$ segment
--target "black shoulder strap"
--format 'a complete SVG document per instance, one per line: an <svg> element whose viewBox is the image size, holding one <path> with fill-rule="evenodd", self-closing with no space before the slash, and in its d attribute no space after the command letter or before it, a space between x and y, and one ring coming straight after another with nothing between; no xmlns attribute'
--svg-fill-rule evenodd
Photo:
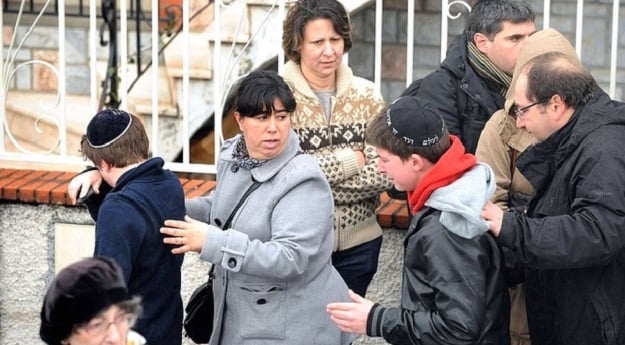
<svg viewBox="0 0 625 345"><path fill-rule="evenodd" d="M222 228L222 229L226 230L228 229L233 218L237 211L250 194L255 190L258 189L262 182L254 181L253 182L243 195L227 219Z"/></svg>
<svg viewBox="0 0 625 345"><path fill-rule="evenodd" d="M252 185L250 185L237 204L234 208L224 224L222 228L224 231L228 229L233 218L237 211L250 194L261 186L261 182L253 181ZM213 273L215 264L211 264L209 271L209 281L213 279Z"/></svg>

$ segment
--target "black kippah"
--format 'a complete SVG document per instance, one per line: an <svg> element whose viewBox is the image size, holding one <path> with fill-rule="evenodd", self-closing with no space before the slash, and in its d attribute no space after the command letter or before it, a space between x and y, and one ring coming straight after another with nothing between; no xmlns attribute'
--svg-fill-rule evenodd
<svg viewBox="0 0 625 345"><path fill-rule="evenodd" d="M438 114L435 107L430 103L412 96L404 96L397 99L390 104L386 113L386 119L388 127L396 137L400 139L406 144L413 147L428 147L435 144L442 139L444 128L444 121Z"/></svg>
<svg viewBox="0 0 625 345"><path fill-rule="evenodd" d="M87 127L86 137L90 146L94 148L103 148L108 146L115 142L127 132L132 123L132 118L129 113L122 110L112 109L107 109L98 113L92 118Z"/></svg>

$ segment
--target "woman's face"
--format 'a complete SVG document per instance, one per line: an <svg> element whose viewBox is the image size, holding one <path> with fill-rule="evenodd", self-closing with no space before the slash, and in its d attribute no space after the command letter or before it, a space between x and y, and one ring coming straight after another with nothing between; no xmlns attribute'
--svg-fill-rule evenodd
<svg viewBox="0 0 625 345"><path fill-rule="evenodd" d="M273 104L274 110L270 113L265 113L254 116L241 116L238 112L234 112L235 119L243 133L248 151L251 158L263 160L271 159L277 156L283 151L286 146L291 126L290 119L290 113L286 111L281 100L275 99Z"/></svg>
<svg viewBox="0 0 625 345"><path fill-rule="evenodd" d="M77 327L62 344L77 345L126 345L126 341L128 333L134 322L136 315L128 312L120 308L116 305L113 305L94 317L88 322Z"/></svg>
<svg viewBox="0 0 625 345"><path fill-rule="evenodd" d="M331 20L321 18L308 21L305 25L302 45L300 48L301 61L300 65L303 72L306 75L312 74L321 78L335 75L336 70L341 63L344 51L344 39L335 31Z"/></svg>

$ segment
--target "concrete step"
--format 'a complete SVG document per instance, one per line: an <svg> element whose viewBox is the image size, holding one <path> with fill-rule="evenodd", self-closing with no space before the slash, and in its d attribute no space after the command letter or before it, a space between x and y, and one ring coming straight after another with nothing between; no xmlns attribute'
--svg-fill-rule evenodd
<svg viewBox="0 0 625 345"><path fill-rule="evenodd" d="M6 123L9 134L5 133L5 143L7 152L19 152L23 150L38 153L44 153L50 151L60 154L59 137L59 127L62 122L60 108L57 104L57 94L30 92L9 92L7 96L6 109ZM80 142L86 127L93 114L88 96L67 96L66 102L67 154L79 156Z"/></svg>

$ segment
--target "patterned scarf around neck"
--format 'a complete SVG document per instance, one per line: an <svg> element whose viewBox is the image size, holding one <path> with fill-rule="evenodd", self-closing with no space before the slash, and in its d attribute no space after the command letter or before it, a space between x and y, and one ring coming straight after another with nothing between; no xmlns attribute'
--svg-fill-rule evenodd
<svg viewBox="0 0 625 345"><path fill-rule="evenodd" d="M493 64L491 60L478 49L474 43L469 41L467 43L468 59L469 63L480 76L496 83L501 86L500 92L504 97L511 83L512 77Z"/></svg>
<svg viewBox="0 0 625 345"><path fill-rule="evenodd" d="M470 153L465 153L465 149L459 138L450 134L451 142L451 146L440 158L438 162L426 173L418 184L415 190L407 193L409 206L411 214L415 214L421 210L432 193L435 190L448 185L460 178L464 173L474 167L477 162L476 157Z"/></svg>
<svg viewBox="0 0 625 345"><path fill-rule="evenodd" d="M243 168L249 170L263 165L267 160L261 160L250 157L248 150L246 146L245 141L242 135L237 142L232 154L232 158L236 160L238 165Z"/></svg>

